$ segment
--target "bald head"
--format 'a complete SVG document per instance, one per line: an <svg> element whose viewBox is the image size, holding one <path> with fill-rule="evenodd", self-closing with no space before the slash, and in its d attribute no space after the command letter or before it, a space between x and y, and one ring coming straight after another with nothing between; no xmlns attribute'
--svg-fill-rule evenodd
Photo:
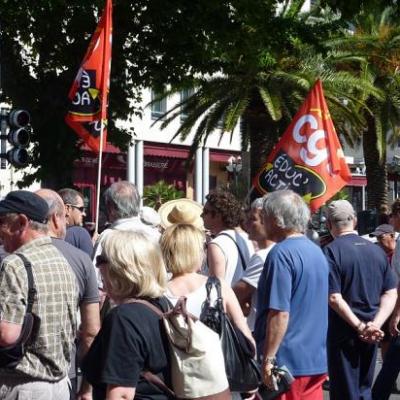
<svg viewBox="0 0 400 400"><path fill-rule="evenodd" d="M48 217L48 226L51 236L59 238L64 239L66 233L66 229L65 208L64 203L61 197L55 191L48 189L40 189L34 193L43 198L47 203L49 208Z"/></svg>

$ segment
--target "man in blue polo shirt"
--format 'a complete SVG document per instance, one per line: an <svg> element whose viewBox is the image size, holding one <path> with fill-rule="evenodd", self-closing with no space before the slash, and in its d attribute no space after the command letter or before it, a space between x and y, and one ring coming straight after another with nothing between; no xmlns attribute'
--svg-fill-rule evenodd
<svg viewBox="0 0 400 400"><path fill-rule="evenodd" d="M268 193L263 205L265 226L267 237L277 243L269 253L259 281L255 336L258 352L263 357L263 380L268 387L273 388L271 370L275 364L279 366L285 365L295 378L289 391L276 398L281 400L292 399L294 394L303 400L322 400L322 384L326 377L327 368L326 349L326 339L328 320L328 267L327 262L320 248L304 236L310 216L310 211L300 196L289 190Z"/></svg>
<svg viewBox="0 0 400 400"><path fill-rule="evenodd" d="M397 280L384 252L380 247L360 237L354 230L356 223L356 218L354 210L350 203L345 200L332 201L328 206L327 221L329 230L335 239L328 245L324 249L330 267L329 286L329 306L328 356L330 383L330 400L348 400L371 399L371 388L374 372L377 344L383 337L383 333L380 328L393 310L397 296L396 288Z"/></svg>

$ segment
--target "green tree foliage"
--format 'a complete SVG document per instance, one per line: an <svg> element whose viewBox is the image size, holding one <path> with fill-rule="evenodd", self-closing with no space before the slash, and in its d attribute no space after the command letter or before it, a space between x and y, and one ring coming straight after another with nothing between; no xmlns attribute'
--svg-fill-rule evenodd
<svg viewBox="0 0 400 400"><path fill-rule="evenodd" d="M169 184L162 180L152 185L146 186L144 187L143 200L145 205L153 208L156 210L158 210L160 206L168 201L184 197L184 193L175 188L172 184Z"/></svg>
<svg viewBox="0 0 400 400"><path fill-rule="evenodd" d="M330 43L331 47L334 51L332 55L337 61L338 68L344 69L368 81L381 92L382 97L372 97L366 93L362 94L362 101L359 112L366 119L366 124L363 134L363 145L367 179L368 208L377 209L387 205L387 192L388 188L386 151L388 145L396 143L400 134L400 28L395 8L387 7L378 13L370 11L360 12L354 20L354 30L349 34L348 32Z"/></svg>
<svg viewBox="0 0 400 400"><path fill-rule="evenodd" d="M381 95L370 82L347 71L336 71L335 66L323 52L323 40L330 36L330 30L337 26L334 20L300 12L300 7L293 7L284 8L272 18L276 27L280 26L285 33L267 52L267 46L259 47L266 51L260 56L256 57L255 47L250 47L250 43L254 44L257 40L250 40L245 56L224 74L198 78L194 82L197 91L189 98L178 104L164 115L161 127L165 127L183 112L188 116L175 134L185 139L195 127L192 151L201 143L222 124L221 135L225 132L233 132L241 117L241 126L243 149L250 145L251 163L251 176L255 174L282 134L285 130L310 89L318 78L322 80L332 116L339 131L347 136L350 143L354 143L360 134L364 121L358 113L360 95L366 93L372 97ZM167 96L176 89L172 87L171 91L166 93Z"/></svg>

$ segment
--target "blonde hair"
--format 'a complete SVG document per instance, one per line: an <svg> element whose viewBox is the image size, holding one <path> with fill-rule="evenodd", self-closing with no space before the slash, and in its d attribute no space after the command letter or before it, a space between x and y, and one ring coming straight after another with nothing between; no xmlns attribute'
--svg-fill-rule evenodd
<svg viewBox="0 0 400 400"><path fill-rule="evenodd" d="M200 267L204 259L205 253L204 251L205 235L202 231L190 224L174 224L166 229L163 234L160 241L161 249L167 268L174 276L182 274L186 272L194 272Z"/></svg>
<svg viewBox="0 0 400 400"><path fill-rule="evenodd" d="M114 230L105 237L102 243L102 255L108 262L106 269L107 288L112 299L125 299L131 297L145 297L156 298L162 296L165 290L166 284L166 271L158 244L151 241L145 234L131 231L122 231Z"/></svg>

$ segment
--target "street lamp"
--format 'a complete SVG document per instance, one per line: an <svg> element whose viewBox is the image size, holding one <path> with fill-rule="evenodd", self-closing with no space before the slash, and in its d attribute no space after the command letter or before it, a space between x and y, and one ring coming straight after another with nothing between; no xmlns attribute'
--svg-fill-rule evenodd
<svg viewBox="0 0 400 400"><path fill-rule="evenodd" d="M237 178L238 174L242 169L242 161L241 156L235 157L236 156L231 156L228 160L228 164L226 168L228 172L233 174L234 178L235 185L235 189L237 192Z"/></svg>

